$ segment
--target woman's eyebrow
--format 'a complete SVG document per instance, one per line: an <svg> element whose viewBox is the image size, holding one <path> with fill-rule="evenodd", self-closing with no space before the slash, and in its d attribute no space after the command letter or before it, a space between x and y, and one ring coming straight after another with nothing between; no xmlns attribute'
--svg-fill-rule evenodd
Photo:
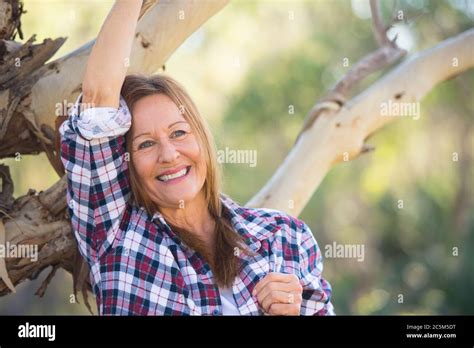
<svg viewBox="0 0 474 348"><path fill-rule="evenodd" d="M180 121L178 121L173 123L168 126L168 129L175 125L175 124L182 123L187 123L186 121L182 120ZM140 133L140 134L135 136L132 140L133 141L137 138L144 135L148 135L151 133L147 132L144 132L146 133Z"/></svg>
<svg viewBox="0 0 474 348"><path fill-rule="evenodd" d="M172 127L174 125L178 123L188 123L186 121L182 120L180 121L178 121L173 123L168 126L168 129Z"/></svg>

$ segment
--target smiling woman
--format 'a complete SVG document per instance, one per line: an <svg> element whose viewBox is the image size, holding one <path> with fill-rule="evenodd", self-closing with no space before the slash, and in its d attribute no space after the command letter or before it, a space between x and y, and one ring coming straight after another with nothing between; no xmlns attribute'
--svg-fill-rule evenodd
<svg viewBox="0 0 474 348"><path fill-rule="evenodd" d="M121 93L133 115L132 125L126 137L127 152L131 154L130 179L132 198L137 205L144 207L151 216L158 210L187 245L204 256L211 266L218 285L229 287L238 273L238 264L236 258L226 256L233 255L233 250L239 247L238 241L245 243L221 217L222 208L219 195L220 174L216 161L216 153L212 136L206 123L199 113L194 103L182 86L171 77L156 75L148 78L143 76L130 75L125 78ZM190 233L183 230L184 226L195 233Z"/></svg>
<svg viewBox="0 0 474 348"><path fill-rule="evenodd" d="M104 24L89 59L83 83L83 88L66 122L61 125L61 157L67 174L69 211L79 250L90 266L92 283L100 314L139 315L262 315L323 315L334 314L331 298L331 287L322 276L322 255L310 229L304 222L278 210L244 208L220 191L220 177L212 134L185 89L172 78L162 75L147 76L127 75L121 56L128 58L141 2L123 0L116 3ZM94 107L84 108L82 104L92 103Z"/></svg>

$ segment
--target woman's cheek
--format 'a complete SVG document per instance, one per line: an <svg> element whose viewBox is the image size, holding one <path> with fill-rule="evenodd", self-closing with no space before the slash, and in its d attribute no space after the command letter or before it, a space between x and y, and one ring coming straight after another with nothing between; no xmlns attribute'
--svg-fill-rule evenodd
<svg viewBox="0 0 474 348"><path fill-rule="evenodd" d="M207 168L206 159L204 153L199 145L199 144L195 138L190 147L191 151L187 152L189 153L192 160L192 161L196 163L198 174L202 179L206 177L207 173Z"/></svg>
<svg viewBox="0 0 474 348"><path fill-rule="evenodd" d="M139 153L134 156L133 164L139 176L143 177L144 176L148 176L148 174L153 173L154 163L153 159L151 155L151 151L148 152L150 153Z"/></svg>

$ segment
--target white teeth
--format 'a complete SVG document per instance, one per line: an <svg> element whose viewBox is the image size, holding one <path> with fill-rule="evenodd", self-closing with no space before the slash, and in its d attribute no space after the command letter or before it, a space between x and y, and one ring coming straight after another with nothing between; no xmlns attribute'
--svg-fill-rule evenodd
<svg viewBox="0 0 474 348"><path fill-rule="evenodd" d="M158 179L165 182L170 180L173 179L181 177L187 174L187 168L185 168L180 171L176 173L168 175L166 175L158 176Z"/></svg>

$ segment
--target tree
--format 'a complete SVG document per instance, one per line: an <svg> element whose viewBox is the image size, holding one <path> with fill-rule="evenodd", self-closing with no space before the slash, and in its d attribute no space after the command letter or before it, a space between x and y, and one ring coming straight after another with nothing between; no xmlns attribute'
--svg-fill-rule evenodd
<svg viewBox="0 0 474 348"><path fill-rule="evenodd" d="M14 291L14 286L25 280L36 278L46 267L53 266L52 270L37 292L41 296L58 268L62 267L73 274L75 286L86 294L90 286L87 279L88 270L77 250L66 209L66 181L55 149L55 122L62 117L55 112L57 100L74 100L78 95L85 63L93 41L63 57L45 64L64 42L65 38L49 39L40 44L34 44L34 36L24 44L13 41L16 34L22 36L20 22L23 5L18 1L0 0L0 7L5 9L0 16L0 53L2 57L0 85L0 158L45 152L53 166L62 179L46 191L37 193L32 189L27 195L14 200L12 196L13 184L6 166L0 167L3 186L1 196L0 244L6 241L13 245L28 244L39 245L38 262L18 258L6 260L0 258L0 295ZM345 77L341 79L327 95L319 100L309 112L293 148L274 175L247 205L279 209L296 216L300 213L328 171L338 162L351 160L374 148L364 143L369 136L395 118L381 116L381 105L391 102L400 104L418 102L437 84L469 69L474 65L474 30L466 31L404 61L360 94L353 96L354 87L368 75L398 62L405 52L386 36L387 27L383 22L377 1L371 1L374 35L379 47L355 64ZM129 72L153 73L163 65L177 47L197 28L226 5L227 0L199 3L159 4L155 1L146 1L137 30ZM422 79L407 84L407 76L422 75ZM313 173L301 181L301 172ZM179 12L189 14L180 19Z"/></svg>

